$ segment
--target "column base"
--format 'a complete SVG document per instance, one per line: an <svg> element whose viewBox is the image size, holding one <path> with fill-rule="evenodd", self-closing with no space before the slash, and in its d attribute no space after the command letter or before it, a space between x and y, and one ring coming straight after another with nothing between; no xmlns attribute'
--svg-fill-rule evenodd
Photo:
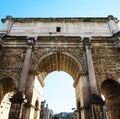
<svg viewBox="0 0 120 119"><path fill-rule="evenodd" d="M102 98L98 95L97 94L93 94L90 96L90 100L88 102L87 106L91 109L92 119L106 119L104 110L103 105L104 107L105 103Z"/></svg>
<svg viewBox="0 0 120 119"><path fill-rule="evenodd" d="M90 97L89 101L87 102L86 103L83 107L80 107L81 113L82 111L85 112L85 119L106 119L105 114L104 108L103 107L105 103L99 95L94 94L93 93Z"/></svg>
<svg viewBox="0 0 120 119"><path fill-rule="evenodd" d="M13 95L14 96L10 99L11 103L11 106L9 114L9 118L7 119L20 119L22 114L23 103L24 104L28 101L25 99L25 95L21 92L17 92L17 93Z"/></svg>

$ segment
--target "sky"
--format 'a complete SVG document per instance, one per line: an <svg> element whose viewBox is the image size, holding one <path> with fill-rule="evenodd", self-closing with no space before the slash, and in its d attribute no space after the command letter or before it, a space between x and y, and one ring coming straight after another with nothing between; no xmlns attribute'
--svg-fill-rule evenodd
<svg viewBox="0 0 120 119"><path fill-rule="evenodd" d="M30 17L78 17L107 17L108 15L112 15L120 19L120 0L1 0L0 3L0 19L4 18L7 16L5 15L10 15L13 17L23 18ZM43 89L42 97L43 101L45 99L51 109L53 108L54 112L69 111L71 110L71 108L75 107L75 91L72 85L73 85L73 80L69 75L64 72L53 72L46 77L45 82L45 86ZM0 30L2 26L2 25L1 21L0 24ZM61 87L62 85L62 89Z"/></svg>
<svg viewBox="0 0 120 119"><path fill-rule="evenodd" d="M70 112L74 111L71 109L76 107L75 104L76 104L75 97L75 90L73 86L73 79L68 73L61 71L57 72L59 71L55 71L51 73L45 78L44 84L45 82L45 87L43 88L42 95L42 100L46 100L46 103L48 103L48 107L52 109L55 112L53 113L66 112Z"/></svg>

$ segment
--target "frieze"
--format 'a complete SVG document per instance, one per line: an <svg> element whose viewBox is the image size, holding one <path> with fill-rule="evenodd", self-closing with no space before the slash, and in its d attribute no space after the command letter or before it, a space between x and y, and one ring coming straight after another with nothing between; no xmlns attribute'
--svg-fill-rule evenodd
<svg viewBox="0 0 120 119"><path fill-rule="evenodd" d="M65 36L67 37L61 36L49 36L51 37L45 36L39 36L37 37L37 41L38 45L40 43L50 43L48 44L55 43L59 43L64 44L64 43L68 44L67 43L69 44L74 43L72 44L79 43L81 42L81 37L75 36L77 37L69 36Z"/></svg>

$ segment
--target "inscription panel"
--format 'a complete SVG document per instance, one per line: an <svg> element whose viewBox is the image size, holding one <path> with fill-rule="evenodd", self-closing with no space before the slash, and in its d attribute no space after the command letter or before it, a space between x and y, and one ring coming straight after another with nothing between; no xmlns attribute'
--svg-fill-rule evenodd
<svg viewBox="0 0 120 119"><path fill-rule="evenodd" d="M66 36L83 36L87 35L94 36L111 36L112 34L110 32L107 22L103 23L99 23L95 22L94 23L86 22L69 22L69 23L62 21L64 22L56 22L52 23L46 22L47 23L41 22L37 22L33 21L29 23L24 22L26 23L20 23L14 22L11 29L10 34L10 35L25 36L55 36L63 35ZM60 27L60 32L57 32L56 29L58 27Z"/></svg>

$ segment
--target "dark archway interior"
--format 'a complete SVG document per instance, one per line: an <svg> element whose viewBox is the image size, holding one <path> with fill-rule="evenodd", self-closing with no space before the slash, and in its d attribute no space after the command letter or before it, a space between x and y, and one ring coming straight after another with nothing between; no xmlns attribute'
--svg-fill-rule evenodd
<svg viewBox="0 0 120 119"><path fill-rule="evenodd" d="M109 119L120 119L120 84L113 80L109 79L109 80L104 81L101 87L102 91L102 92L104 95L106 100L106 104L108 112L108 115Z"/></svg>
<svg viewBox="0 0 120 119"><path fill-rule="evenodd" d="M0 103L5 94L10 93L8 92L13 92L15 89L16 85L15 80L14 80L10 78L2 78L0 81L0 94L1 94L0 98L1 96Z"/></svg>

